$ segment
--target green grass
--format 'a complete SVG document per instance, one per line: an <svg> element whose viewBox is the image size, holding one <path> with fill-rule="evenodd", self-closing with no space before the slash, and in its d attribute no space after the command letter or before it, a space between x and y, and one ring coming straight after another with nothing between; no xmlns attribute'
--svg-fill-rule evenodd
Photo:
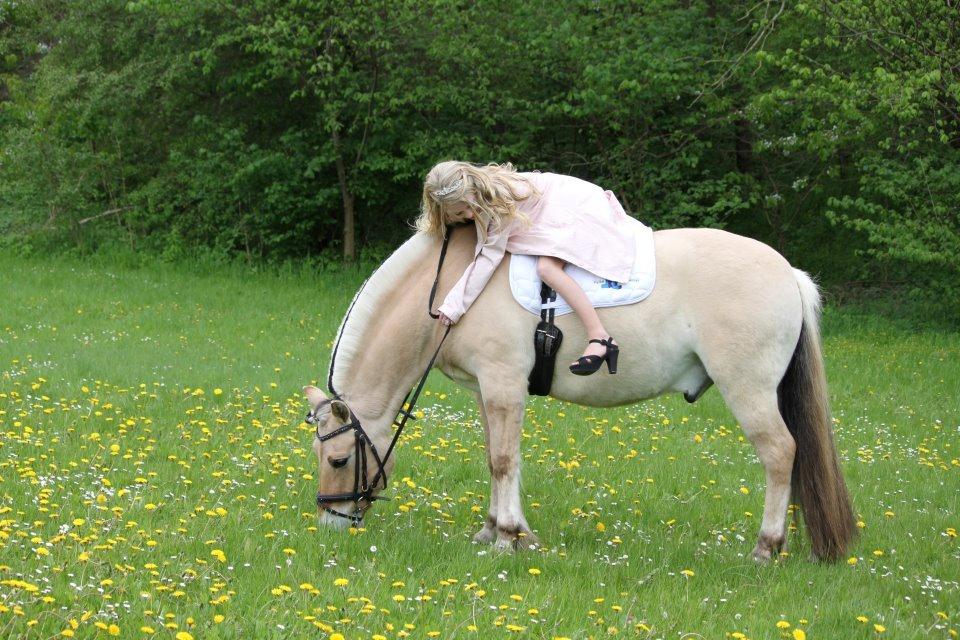
<svg viewBox="0 0 960 640"><path fill-rule="evenodd" d="M332 338L362 274L259 274L237 268L197 272L185 267L122 268L78 262L0 257L0 512L0 638L49 638L76 625L75 637L237 638L296 637L512 637L793 638L921 638L956 637L960 602L957 498L960 487L960 338L949 331L913 333L880 318L829 309L824 319L828 368L843 465L863 530L848 563L813 564L802 531L792 534L788 556L766 567L749 560L762 512L763 479L756 457L714 389L693 406L674 396L616 410L594 410L542 399L531 400L525 426L523 494L527 517L545 545L541 551L506 556L470 542L486 511L487 473L472 394L434 374L421 405L426 414L402 440L387 502L378 503L359 532L317 530L313 500L316 469L299 388L311 379L323 384Z"/></svg>

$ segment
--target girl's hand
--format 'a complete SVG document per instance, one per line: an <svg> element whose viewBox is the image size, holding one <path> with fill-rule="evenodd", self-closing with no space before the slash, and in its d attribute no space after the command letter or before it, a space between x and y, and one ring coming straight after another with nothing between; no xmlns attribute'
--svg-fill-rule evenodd
<svg viewBox="0 0 960 640"><path fill-rule="evenodd" d="M438 312L439 316L438 320L442 324L446 326L450 325L455 324L451 319L442 312Z"/></svg>

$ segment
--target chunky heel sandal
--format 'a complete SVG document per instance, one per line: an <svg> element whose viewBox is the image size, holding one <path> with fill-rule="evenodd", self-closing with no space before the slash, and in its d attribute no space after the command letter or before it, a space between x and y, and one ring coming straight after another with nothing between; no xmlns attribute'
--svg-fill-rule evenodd
<svg viewBox="0 0 960 640"><path fill-rule="evenodd" d="M607 364L608 372L615 375L617 371L617 364L619 353L619 346L613 343L612 337L603 340L597 339L592 339L587 343L599 343L607 348L606 352L603 356L593 355L583 356L578 359L577 362L569 367L571 372L576 375L584 376L593 374L599 370L605 361Z"/></svg>
<svg viewBox="0 0 960 640"><path fill-rule="evenodd" d="M619 346L615 345L608 345L608 350L606 356L607 366L609 374L617 374L617 365L619 353Z"/></svg>

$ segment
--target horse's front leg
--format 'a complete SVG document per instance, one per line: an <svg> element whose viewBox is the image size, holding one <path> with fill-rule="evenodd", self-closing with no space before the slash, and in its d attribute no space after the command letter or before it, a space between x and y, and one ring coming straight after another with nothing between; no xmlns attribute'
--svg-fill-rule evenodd
<svg viewBox="0 0 960 640"><path fill-rule="evenodd" d="M504 380L499 380L492 385L485 386L481 383L483 412L486 418L488 458L491 475L491 514L496 514L487 521L496 532L496 546L501 549L524 549L540 543L525 520L520 499L520 442L525 399L525 383L514 386L510 385Z"/></svg>
<svg viewBox="0 0 960 640"><path fill-rule="evenodd" d="M490 452L491 452L490 431L484 406L482 395L477 392L476 397L482 426L483 426L487 461L491 476L490 504L484 524L480 531L475 534L473 540L479 543L491 543L496 539L497 535L496 529L497 521L497 481L493 474L493 469Z"/></svg>

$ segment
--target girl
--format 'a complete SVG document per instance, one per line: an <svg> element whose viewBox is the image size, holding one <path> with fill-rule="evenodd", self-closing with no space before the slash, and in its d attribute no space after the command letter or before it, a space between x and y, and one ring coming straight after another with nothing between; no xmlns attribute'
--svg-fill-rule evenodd
<svg viewBox="0 0 960 640"><path fill-rule="evenodd" d="M422 211L417 221L417 229L442 237L448 224L472 220L476 224L478 240L474 260L437 310L444 325L456 323L482 291L506 252L539 256L537 264L538 276L568 303L584 324L589 340L583 356L570 366L571 372L580 375L592 375L606 360L609 373L615 373L619 348L604 328L595 309L579 285L562 270L566 263L571 263L607 280L622 282L629 280L634 261L635 246L627 216L613 194L593 184L573 177L549 173L518 173L511 164L479 166L464 162L446 161L435 165L426 176L422 199Z"/></svg>

